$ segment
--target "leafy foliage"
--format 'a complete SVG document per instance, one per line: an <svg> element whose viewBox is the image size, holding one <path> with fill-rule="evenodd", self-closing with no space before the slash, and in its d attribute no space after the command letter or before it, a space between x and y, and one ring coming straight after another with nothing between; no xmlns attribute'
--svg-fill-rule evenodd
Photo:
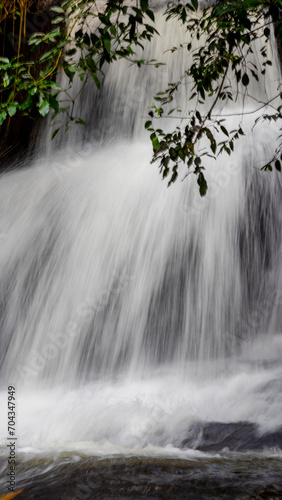
<svg viewBox="0 0 282 500"><path fill-rule="evenodd" d="M168 3L165 15L168 23L173 17L185 26L192 40L170 50L187 50L193 60L179 80L168 84L168 88L156 94L155 101L149 112L150 119L146 121L145 128L149 131L153 149L153 161L158 163L162 177L168 179L168 186L178 180L180 163L187 166L187 175L193 172L197 177L200 195L205 196L208 187L204 174L206 156L214 158L223 153L231 155L240 136L244 135L244 131L240 125L233 130L228 129L223 117L218 117L215 112L217 103L236 100L240 88L247 95L252 81L258 82L267 72L272 63L267 56L267 45L273 26L277 37L282 36L282 0L216 0L211 7L198 12L198 0L191 0L186 3L178 1ZM94 0L64 0L52 7L52 28L46 33L36 32L27 40L32 56L28 61L21 53L20 36L18 54L10 58L4 54L0 59L0 127L4 125L9 129L11 119L18 114L36 117L45 116L52 110L53 139L63 126L67 131L71 124L84 124L80 117L74 116L74 105L76 97L71 97L68 91L74 79L78 78L81 82L79 93L90 77L100 90L104 66L123 57L140 66L148 62L156 67L161 64L154 60L146 61L137 57L136 52L157 33L154 14L147 0L130 1L120 0L102 2ZM194 110L181 117L181 126L177 126L173 132L166 132L153 124L161 118L172 116L177 109L174 103L178 91L189 80L192 85L191 98ZM270 101L258 105L266 111L259 119L278 120L281 116L281 92L280 87ZM8 0L4 14L9 15L8 6L10 6L14 17L19 16L20 34L24 29L24 16L33 0L20 0L25 9L17 10L13 7L19 0ZM260 66L251 62L248 56L252 53L252 44L258 37L264 41L261 51L262 61ZM272 159L261 169L281 171L281 146ZM63 71L68 82L66 88L61 87L54 81L58 71ZM265 108L270 103L275 104L274 113L270 114ZM230 74L237 83L237 91L230 83ZM61 113L67 117L63 122L60 118ZM202 108L205 101L208 107Z"/></svg>
<svg viewBox="0 0 282 500"><path fill-rule="evenodd" d="M153 162L158 162L163 179L169 177L168 186L177 180L179 172L179 164L184 162L188 170L187 175L193 172L197 177L200 195L204 197L208 188L204 173L204 156L216 158L221 153L231 154L239 137L245 133L240 125L234 130L228 130L224 125L224 118L220 119L213 113L218 102L236 100L240 84L246 95L251 79L258 81L272 63L267 57L266 45L271 33L269 25L273 24L277 35L281 35L281 14L282 4L281 0L264 1L246 0L236 1L232 0L216 1L212 7L204 9L200 14L196 13L198 6L197 0L185 4L179 2L170 3L166 11L166 19L176 18L185 26L191 37L191 42L181 45L178 50L187 49L192 58L192 63L178 81L170 84L166 90L158 93L155 98L159 105L154 104L149 112L151 120L146 122L145 126L151 134L150 136L153 148ZM176 107L168 108L174 100L179 87L188 81L192 82L191 98L195 101L194 109L186 116L181 116L181 122L186 125L176 128L174 132L165 132L161 129L153 127L152 120L167 117L176 111ZM247 57L253 51L252 44L258 38L263 38L264 42L261 51L262 63L260 68ZM272 160L261 169L272 170L272 163L279 172L281 169L279 156L281 151L281 145ZM264 119L277 120L282 117L281 112L282 106L278 105L275 113L262 115ZM230 74L236 78L237 90L230 85ZM282 98L281 89L277 88L277 95L271 97L271 101ZM201 105L207 100L208 108L203 114ZM203 146L204 138L209 146ZM261 107L266 107L270 101L265 103ZM178 49L174 47L173 52Z"/></svg>
<svg viewBox="0 0 282 500"><path fill-rule="evenodd" d="M71 122L78 124L84 124L83 120L73 115L75 98L71 98L67 93L76 75L85 84L90 76L99 89L104 65L121 58L133 59L135 47L142 47L145 40L150 40L156 32L154 25L154 12L149 8L148 0L141 0L139 7L126 5L123 0L105 2L66 0L59 5L51 8L55 15L52 21L53 28L47 33L38 32L33 34L28 41L30 48L34 55L31 61L27 61L19 54L13 58L1 57L0 62L1 79L0 84L0 126L5 122L9 124L10 118L17 113L36 116L36 113L44 117L51 109L54 128L53 138L58 132L62 123L54 121L60 113L65 113L67 117L65 128L68 129ZM59 69L64 72L69 83L67 88L62 88L55 83L54 79ZM133 61L139 65L145 63L137 59ZM38 58L37 53L42 54Z"/></svg>

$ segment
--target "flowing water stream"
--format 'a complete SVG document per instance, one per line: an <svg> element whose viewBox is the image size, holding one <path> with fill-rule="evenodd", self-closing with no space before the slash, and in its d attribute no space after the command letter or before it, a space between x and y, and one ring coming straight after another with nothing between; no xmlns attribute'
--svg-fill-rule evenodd
<svg viewBox="0 0 282 500"><path fill-rule="evenodd" d="M257 168L273 155L279 134L277 124L262 123L252 128L253 116L240 117L241 100L222 112L234 115L226 118L229 127L240 119L246 132L232 156L205 163L209 189L206 199L199 198L194 175L168 188L159 176L156 166L150 164L151 148L143 124L154 93L178 78L186 63L187 54L163 55L165 49L183 41L179 27L158 21L161 34L151 45L151 57L168 61L168 67L139 69L122 62L108 68L100 95L89 85L77 102L78 112L88 123L88 128L75 130L49 147L49 130L41 129L36 161L27 159L22 168L2 175L0 189L1 232L0 281L1 438L0 487L5 493L7 478L7 385L16 387L17 487L25 490L18 498L180 498L240 498L267 485L273 498L280 498L282 431L282 367L281 184L279 173L263 173ZM254 96L261 101L278 86L280 75L274 46L269 48L273 64L267 80L253 86ZM183 86L178 99L186 110L189 86ZM245 101L245 111L254 109L252 99Z"/></svg>

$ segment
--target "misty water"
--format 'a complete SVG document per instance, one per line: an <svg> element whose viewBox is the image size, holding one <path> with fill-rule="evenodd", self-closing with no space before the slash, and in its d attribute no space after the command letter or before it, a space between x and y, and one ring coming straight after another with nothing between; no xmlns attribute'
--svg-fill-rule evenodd
<svg viewBox="0 0 282 500"><path fill-rule="evenodd" d="M252 498L244 496L267 486L274 498L280 498L282 430L282 370L281 181L278 172L266 173L258 169L274 154L279 134L278 124L261 122L253 128L253 115L240 116L243 99L215 112L226 115L227 128L241 122L246 134L238 141L234 155L205 161L209 190L206 198L199 198L195 175L168 188L151 161L151 144L143 125L154 94L179 77L187 62L187 52L164 56L164 50L184 40L180 28L158 20L160 35L152 44L148 56L167 61L167 67L138 69L123 61L108 68L100 94L90 84L77 102L77 111L88 123L86 129L76 128L63 138L59 135L50 147L50 130L43 125L39 135L36 160L27 158L20 168L2 175L0 189L1 232L0 281L0 357L1 361L0 490L6 492L7 444L7 386L16 387L17 487L25 490L18 498ZM277 89L280 77L275 44L268 48L273 64L266 79L251 89L257 100L263 101ZM186 111L190 88L188 84L180 88L179 102ZM255 104L252 99L244 99L244 111L253 111ZM174 118L165 126L176 126ZM252 57L258 58L259 46Z"/></svg>

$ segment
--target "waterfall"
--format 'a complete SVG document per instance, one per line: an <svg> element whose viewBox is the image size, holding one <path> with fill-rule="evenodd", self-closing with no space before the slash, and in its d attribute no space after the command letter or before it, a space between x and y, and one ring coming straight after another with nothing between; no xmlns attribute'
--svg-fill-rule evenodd
<svg viewBox="0 0 282 500"><path fill-rule="evenodd" d="M0 362L3 402L7 385L17 386L19 405L18 429L20 450L35 453L39 450L82 450L91 454L128 453L132 449L149 453L191 453L199 439L195 426L206 422L234 423L243 421L255 426L261 435L279 431L282 409L280 360L282 352L281 318L282 290L281 271L281 181L279 172L265 173L258 169L274 153L279 133L276 123L259 123L252 129L253 116L234 116L241 111L241 99L223 110L219 106L216 113L231 114L226 120L228 126L242 119L246 135L237 143L234 155L206 161L206 175L210 188L205 198L199 198L195 175L168 188L151 163L151 145L143 126L154 94L179 77L189 61L187 53L169 54L165 50L183 41L184 32L173 23L166 25L159 14L158 29L161 34L150 46L148 56L168 63L158 69L129 67L128 62L122 61L107 68L100 94L90 83L77 101L77 112L89 125L84 129L78 127L62 138L58 136L51 147L44 147L50 131L42 128L37 158L31 166L29 160L19 169L2 175L0 190L1 228L0 291ZM262 101L278 84L280 73L273 45L273 66L267 80L255 84L251 92ZM190 87L183 84L178 97L185 111ZM5 436L6 416L1 419L1 435ZM252 110L253 100L245 100L245 110ZM175 126L174 119L166 126Z"/></svg>

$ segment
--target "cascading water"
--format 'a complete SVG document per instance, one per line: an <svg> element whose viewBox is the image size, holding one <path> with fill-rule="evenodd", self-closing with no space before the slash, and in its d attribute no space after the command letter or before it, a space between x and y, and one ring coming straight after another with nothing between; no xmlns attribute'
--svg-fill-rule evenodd
<svg viewBox="0 0 282 500"><path fill-rule="evenodd" d="M281 320L282 286L280 269L281 259L281 185L279 174L263 174L256 167L269 159L275 150L278 130L276 125L258 124L253 130L248 116L243 117L244 128L250 132L236 145L236 151L231 158L222 157L207 164L206 173L210 188L205 199L199 197L194 176L167 189L154 166L150 165L151 151L148 138L143 132L143 122L154 93L179 76L187 62L182 52L159 70L128 68L124 61L107 70L101 95L88 87L78 102L79 114L91 125L84 131L75 130L51 152L44 150L43 141L38 145L41 155L34 165L1 176L1 229L0 285L1 335L1 450L3 459L1 487L5 485L6 427L6 385L17 387L17 425L19 458L23 461L45 456L53 457L68 452L71 457L127 455L194 458L228 449L240 451L264 449L266 455L281 456L282 370L280 365L282 350ZM160 21L159 31L165 30L167 38L157 38L151 48L156 59L162 59L164 50L182 41L182 34ZM256 97L261 100L278 85L279 70L274 51L273 69L269 79L254 87ZM184 86L179 98L185 109L189 90ZM239 113L242 105L238 103L223 112ZM28 474L23 468L22 485ZM251 109L252 101L246 101L245 107ZM230 116L228 124L238 119Z"/></svg>

